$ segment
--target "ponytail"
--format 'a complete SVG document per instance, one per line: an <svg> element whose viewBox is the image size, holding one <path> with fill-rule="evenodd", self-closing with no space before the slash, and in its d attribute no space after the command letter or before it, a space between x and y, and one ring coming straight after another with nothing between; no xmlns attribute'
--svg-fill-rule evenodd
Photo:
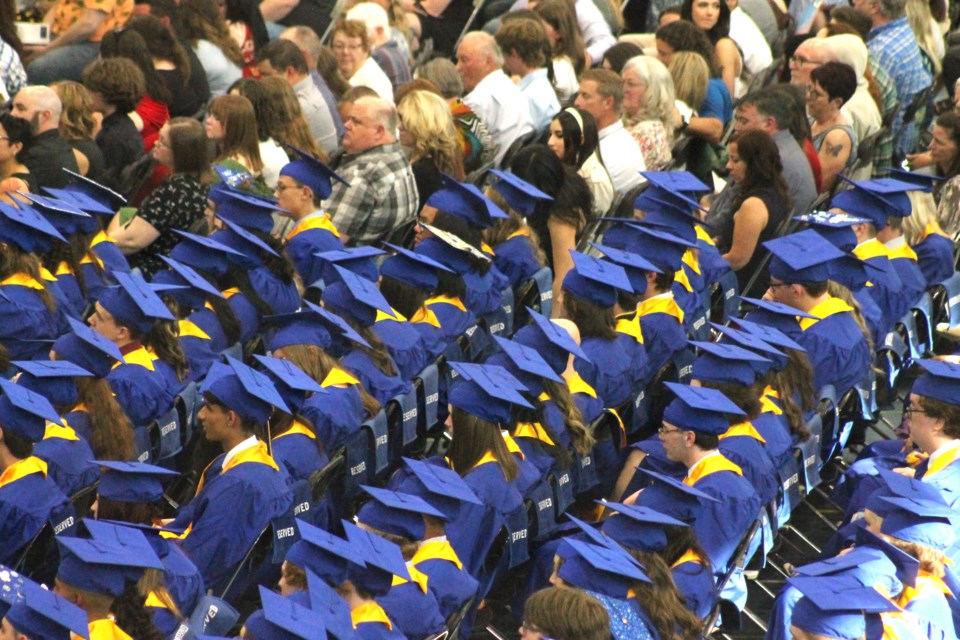
<svg viewBox="0 0 960 640"><path fill-rule="evenodd" d="M149 347L163 361L173 367L176 373L178 380L182 382L186 379L188 371L188 361L178 340L179 330L175 321L157 320L142 341L145 347Z"/></svg>
<svg viewBox="0 0 960 640"><path fill-rule="evenodd" d="M575 402L568 386L564 383L558 383L548 379L543 379L544 388L548 396L556 403L562 414L575 451L582 456L588 455L597 443L593 434L584 421L582 414Z"/></svg>

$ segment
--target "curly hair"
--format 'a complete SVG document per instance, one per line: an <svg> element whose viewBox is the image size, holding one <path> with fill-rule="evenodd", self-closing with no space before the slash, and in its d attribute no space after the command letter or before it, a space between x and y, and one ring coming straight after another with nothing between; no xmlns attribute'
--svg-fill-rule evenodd
<svg viewBox="0 0 960 640"><path fill-rule="evenodd" d="M736 136L730 141L730 145L736 144L739 157L746 165L745 178L739 186L733 205L733 210L739 209L745 200L767 186L773 185L786 204L788 211L791 206L789 187L783 175L783 167L778 148L770 135L764 131L757 129L749 129Z"/></svg>
<svg viewBox="0 0 960 640"><path fill-rule="evenodd" d="M146 93L146 84L143 74L138 66L130 59L119 57L95 60L84 69L82 76L83 85L90 91L99 93L107 104L112 105L119 113L130 113Z"/></svg>
<svg viewBox="0 0 960 640"><path fill-rule="evenodd" d="M91 435L90 444L97 460L107 460L126 461L133 460L135 455L134 430L133 426L114 396L108 382L101 378L77 377L74 381L78 390L78 399L86 408L91 424Z"/></svg>
<svg viewBox="0 0 960 640"><path fill-rule="evenodd" d="M141 640L164 640L164 637L153 624L151 616L145 606L146 597L140 593L137 583L133 582L128 582L123 593L113 601L110 610L114 615L116 624L134 638Z"/></svg>
<svg viewBox="0 0 960 640"><path fill-rule="evenodd" d="M101 58L105 59L118 57L128 59L135 63L144 76L146 94L158 102L169 104L172 98L171 93L154 66L152 58L144 38L139 32L129 29L117 29L105 33L101 42L100 53Z"/></svg>
<svg viewBox="0 0 960 640"><path fill-rule="evenodd" d="M81 83L74 81L65 80L52 83L51 87L57 92L63 106L60 122L60 133L63 138L69 141L87 140L92 139L96 124L93 114L91 97L87 89Z"/></svg>
<svg viewBox="0 0 960 640"><path fill-rule="evenodd" d="M190 58L172 30L164 21L153 15L134 16L127 24L127 28L138 32L143 37L150 54L153 58L173 63L179 76L181 86L186 87L191 75L191 67Z"/></svg>
<svg viewBox="0 0 960 640"><path fill-rule="evenodd" d="M414 145L410 159L411 164L425 157L432 158L438 169L458 180L464 180L463 155L459 144L458 131L449 107L444 99L435 93L420 90L416 90L406 94L399 102L397 108L399 117L403 127L411 136Z"/></svg>

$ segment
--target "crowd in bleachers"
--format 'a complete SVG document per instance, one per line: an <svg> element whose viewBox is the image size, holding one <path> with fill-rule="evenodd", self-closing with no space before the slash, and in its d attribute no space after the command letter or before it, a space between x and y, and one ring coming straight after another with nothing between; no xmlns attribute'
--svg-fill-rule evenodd
<svg viewBox="0 0 960 640"><path fill-rule="evenodd" d="M0 287L0 640L219 638L433 639L504 636L495 626L511 618L526 640L688 640L735 631L753 603L755 573L815 490L839 514L835 533L805 564L784 566L769 620L758 621L770 640L953 639L960 628L958 511L960 461L960 287L956 244L960 228L960 45L955 8L933 0L854 0L852 7L802 0L687 0L675 7L651 0L328 2L317 0L56 0L48 4L0 3ZM877 427L881 409L901 419L895 434Z"/></svg>

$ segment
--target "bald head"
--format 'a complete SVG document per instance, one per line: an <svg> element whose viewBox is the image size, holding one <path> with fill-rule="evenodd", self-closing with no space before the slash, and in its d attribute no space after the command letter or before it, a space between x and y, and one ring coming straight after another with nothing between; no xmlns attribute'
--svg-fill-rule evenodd
<svg viewBox="0 0 960 640"><path fill-rule="evenodd" d="M829 61L828 56L830 55L827 46L822 38L809 38L801 43L790 60L791 84L805 86L810 84L810 72L814 69Z"/></svg>
<svg viewBox="0 0 960 640"><path fill-rule="evenodd" d="M461 77L466 92L470 92L489 74L499 70L503 65L503 55L493 36L484 32L470 32L464 36L457 48L457 70Z"/></svg>
<svg viewBox="0 0 960 640"><path fill-rule="evenodd" d="M348 154L357 154L375 147L396 142L396 134L398 122L396 107L390 102L378 97L367 96L359 98L350 105L344 119L345 133L341 144Z"/></svg>
<svg viewBox="0 0 960 640"><path fill-rule="evenodd" d="M322 42L314 30L309 27L303 26L294 26L286 29L280 34L280 39L291 41L299 48L305 59L309 70L315 69L322 47Z"/></svg>
<svg viewBox="0 0 960 640"><path fill-rule="evenodd" d="M20 90L14 98L11 114L30 121L33 133L37 134L58 128L62 109L62 103L56 92L48 86L30 85Z"/></svg>

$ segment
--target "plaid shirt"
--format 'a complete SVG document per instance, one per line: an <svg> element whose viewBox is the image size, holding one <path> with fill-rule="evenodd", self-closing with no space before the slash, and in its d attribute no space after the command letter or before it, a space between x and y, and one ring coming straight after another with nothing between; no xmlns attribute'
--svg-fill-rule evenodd
<svg viewBox="0 0 960 640"><path fill-rule="evenodd" d="M0 79L3 83L3 90L8 98L13 98L20 89L27 84L27 78L25 70L19 57L13 47L4 41L0 39Z"/></svg>
<svg viewBox="0 0 960 640"><path fill-rule="evenodd" d="M883 105L881 113L884 117L895 108L897 100L897 90L893 80L884 68L870 55L869 60L869 68L873 76L882 100ZM891 130L879 139L873 158L873 178L886 177L890 172L886 169L893 164L893 137L896 132Z"/></svg>
<svg viewBox="0 0 960 640"><path fill-rule="evenodd" d="M382 239L391 231L417 214L418 193L412 169L399 143L395 142L372 148L354 155L343 155L335 169L340 176L352 186L347 187L338 181L334 182L331 196L325 203L324 209L329 213L340 232L348 236L351 245L370 244Z"/></svg>
<svg viewBox="0 0 960 640"><path fill-rule="evenodd" d="M877 62L888 72L896 85L900 108L894 120L893 126L894 132L899 128L905 111L914 97L931 85L932 79L923 62L919 46L905 16L873 29L868 36L868 49ZM916 123L909 123L899 143L897 151L901 154L912 153L917 142L918 133Z"/></svg>

